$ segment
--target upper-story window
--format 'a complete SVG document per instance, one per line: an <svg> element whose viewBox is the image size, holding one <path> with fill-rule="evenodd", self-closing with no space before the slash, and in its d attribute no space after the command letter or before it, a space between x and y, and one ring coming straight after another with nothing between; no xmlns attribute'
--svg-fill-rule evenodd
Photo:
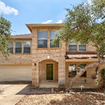
<svg viewBox="0 0 105 105"><path fill-rule="evenodd" d="M82 43L77 43L71 40L70 42L69 40L69 51L86 51L86 45L80 44ZM77 46L78 46L78 47L77 48ZM79 48L79 49L78 50L78 48Z"/></svg>
<svg viewBox="0 0 105 105"><path fill-rule="evenodd" d="M86 45L84 45L80 43L79 44L79 51L86 51Z"/></svg>
<svg viewBox="0 0 105 105"><path fill-rule="evenodd" d="M47 48L47 47L48 43L47 45L48 41L48 32L46 31L38 31L38 48Z"/></svg>
<svg viewBox="0 0 105 105"><path fill-rule="evenodd" d="M10 53L13 53L13 42L9 42L8 49Z"/></svg>
<svg viewBox="0 0 105 105"><path fill-rule="evenodd" d="M52 40L55 39L56 33L56 31L50 31L50 48L54 48L59 47L59 45L55 46L56 45L52 44Z"/></svg>
<svg viewBox="0 0 105 105"><path fill-rule="evenodd" d="M22 53L22 42L15 42L15 53Z"/></svg>
<svg viewBox="0 0 105 105"><path fill-rule="evenodd" d="M24 44L24 53L30 53L30 41L25 41Z"/></svg>
<svg viewBox="0 0 105 105"><path fill-rule="evenodd" d="M73 41L69 41L69 51L77 51L77 43L76 43Z"/></svg>

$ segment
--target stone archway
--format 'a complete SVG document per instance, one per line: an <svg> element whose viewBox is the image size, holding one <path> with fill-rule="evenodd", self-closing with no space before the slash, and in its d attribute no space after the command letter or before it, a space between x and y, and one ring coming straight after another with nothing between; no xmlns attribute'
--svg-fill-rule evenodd
<svg viewBox="0 0 105 105"><path fill-rule="evenodd" d="M41 87L48 87L46 88L53 87L57 87L58 83L58 62L55 61L51 59L47 59L45 60L41 60L43 61L39 62L39 87L43 88ZM48 77L53 77L51 78L46 78ZM51 66L49 69L48 66Z"/></svg>

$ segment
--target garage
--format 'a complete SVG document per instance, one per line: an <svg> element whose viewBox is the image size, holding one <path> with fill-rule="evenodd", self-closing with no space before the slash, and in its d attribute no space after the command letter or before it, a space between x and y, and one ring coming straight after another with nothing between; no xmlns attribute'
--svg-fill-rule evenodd
<svg viewBox="0 0 105 105"><path fill-rule="evenodd" d="M31 81L32 77L32 69L31 65L14 65L16 66L12 65L5 65L1 66L0 64L0 81Z"/></svg>

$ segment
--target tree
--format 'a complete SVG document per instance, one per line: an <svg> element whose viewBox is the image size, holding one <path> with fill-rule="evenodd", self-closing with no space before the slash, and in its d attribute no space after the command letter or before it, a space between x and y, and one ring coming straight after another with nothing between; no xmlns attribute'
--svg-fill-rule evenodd
<svg viewBox="0 0 105 105"><path fill-rule="evenodd" d="M88 70L93 67L96 67L104 63L105 63L104 54L105 56L105 0L93 0L91 5L87 3L82 3L76 6L73 6L72 9L67 9L66 8L67 12L64 24L62 28L60 29L58 34L56 34L56 38L53 41L53 42L56 46L60 40L61 41L68 42L69 40L73 40L77 42L79 41L80 43L85 44L92 44L92 46L95 46L97 50L96 49L98 60L99 58L99 62L94 63L87 66L83 69L74 77L70 83L68 88L65 90L67 91L71 88L77 79L87 70Z"/></svg>
<svg viewBox="0 0 105 105"><path fill-rule="evenodd" d="M6 19L1 16L0 19L0 51L4 56L6 59L7 59L9 55L9 51L7 49L8 45L8 41L6 41L12 39L11 32L11 22L7 21Z"/></svg>

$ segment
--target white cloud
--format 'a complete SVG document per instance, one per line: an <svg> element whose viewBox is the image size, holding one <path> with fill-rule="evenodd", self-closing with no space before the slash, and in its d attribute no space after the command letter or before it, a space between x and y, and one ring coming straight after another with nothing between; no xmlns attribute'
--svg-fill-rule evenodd
<svg viewBox="0 0 105 105"><path fill-rule="evenodd" d="M87 0L87 3L91 5L92 4L92 0Z"/></svg>
<svg viewBox="0 0 105 105"><path fill-rule="evenodd" d="M18 10L15 9L7 5L7 7L4 2L0 1L0 14L3 13L8 15L9 14L14 13L14 15L18 15Z"/></svg>
<svg viewBox="0 0 105 105"><path fill-rule="evenodd" d="M58 20L60 21L56 22L57 23L63 23L63 20Z"/></svg>
<svg viewBox="0 0 105 105"><path fill-rule="evenodd" d="M48 20L44 22L41 23L43 24L47 24L52 22L52 20Z"/></svg>

